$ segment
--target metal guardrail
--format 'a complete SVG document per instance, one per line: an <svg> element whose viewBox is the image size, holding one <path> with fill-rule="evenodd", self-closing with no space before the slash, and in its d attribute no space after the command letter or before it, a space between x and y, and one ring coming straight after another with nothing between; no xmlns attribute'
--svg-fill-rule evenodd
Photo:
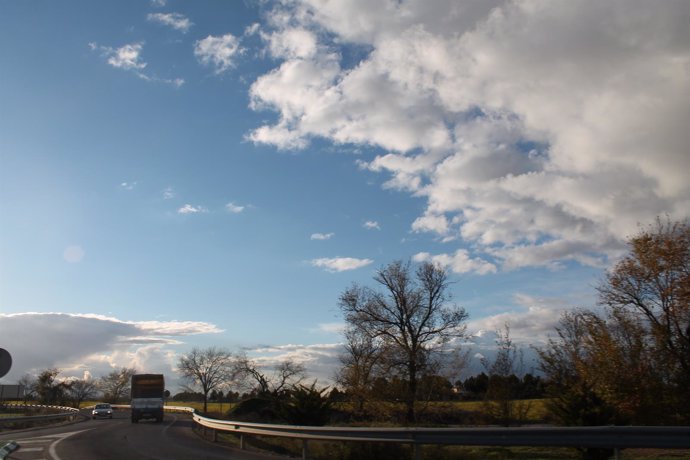
<svg viewBox="0 0 690 460"><path fill-rule="evenodd" d="M10 417L0 417L0 426L7 425L12 423L56 420L65 419L73 420L79 413L79 409L61 406L27 405L5 404L4 406L5 407L20 409L50 409L60 411L62 411L57 413L30 416Z"/></svg>
<svg viewBox="0 0 690 460"><path fill-rule="evenodd" d="M630 448L653 448L690 449L690 426L676 427L605 426L601 427L522 427L510 428L488 427L458 428L388 428L366 427L324 427L264 424L214 419L200 415L193 408L184 406L164 406L165 411L189 413L199 426L212 430L214 442L218 432L228 432L240 436L240 448L244 449L245 435L281 437L302 440L302 459L308 459L308 441L367 442L400 443L413 445L415 459L421 459L423 445L509 446L574 447L606 448L613 449L617 458L621 449ZM33 420L45 420L77 416L78 409L56 406L32 406L16 406L17 407L49 408L68 411L63 413L35 416L0 418L0 423ZM129 409L130 405L112 405L118 409Z"/></svg>
<svg viewBox="0 0 690 460"><path fill-rule="evenodd" d="M690 448L690 427L648 427L626 426L582 427L529 427L507 428L490 427L474 428L381 428L359 427L320 427L265 424L218 420L199 415L192 410L194 421L203 427L213 430L213 439L217 440L217 431L230 432L240 436L240 448L244 448L244 435L254 435L284 437L302 440L302 458L306 460L308 456L308 440L351 442L383 442L412 444L414 451L414 458L421 459L422 445L511 446L573 447L612 448L618 457L620 449L631 448L662 448L679 449Z"/></svg>

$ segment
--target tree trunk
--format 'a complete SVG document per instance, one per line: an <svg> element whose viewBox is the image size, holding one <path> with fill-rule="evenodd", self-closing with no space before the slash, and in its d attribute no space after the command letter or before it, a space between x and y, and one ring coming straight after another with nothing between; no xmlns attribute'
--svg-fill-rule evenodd
<svg viewBox="0 0 690 460"><path fill-rule="evenodd" d="M406 400L407 411L406 416L406 420L407 424L413 424L415 421L415 404L417 388L416 363L412 362L409 366L409 375L408 388Z"/></svg>

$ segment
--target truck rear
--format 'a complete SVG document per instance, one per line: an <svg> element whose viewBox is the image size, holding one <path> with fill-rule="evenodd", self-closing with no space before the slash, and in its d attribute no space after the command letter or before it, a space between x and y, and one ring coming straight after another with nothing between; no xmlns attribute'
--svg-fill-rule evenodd
<svg viewBox="0 0 690 460"><path fill-rule="evenodd" d="M131 419L132 423L136 423L141 419L149 418L154 419L160 423L163 419L165 383L163 374L137 374L132 376L131 383Z"/></svg>

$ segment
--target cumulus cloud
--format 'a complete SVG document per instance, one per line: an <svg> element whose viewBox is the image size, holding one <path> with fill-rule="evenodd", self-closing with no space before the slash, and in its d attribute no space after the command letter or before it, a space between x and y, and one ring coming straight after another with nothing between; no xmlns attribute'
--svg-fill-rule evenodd
<svg viewBox="0 0 690 460"><path fill-rule="evenodd" d="M190 214L207 213L208 209L202 206L196 206L189 204L185 204L176 211L180 214Z"/></svg>
<svg viewBox="0 0 690 460"><path fill-rule="evenodd" d="M82 377L85 372L97 377L106 374L114 368L125 366L153 372L163 372L169 375L174 375L175 352L169 346L180 344L179 338L196 334L210 334L223 332L212 323L192 321L127 321L101 315L56 313L20 313L16 314L0 314L0 335L3 339L4 346L13 355L13 366L11 371L3 380L7 382L15 381L27 372L33 374L47 368L57 367L62 370L62 376Z"/></svg>
<svg viewBox="0 0 690 460"><path fill-rule="evenodd" d="M431 232L446 241L464 242L467 253L448 251L447 260L476 260L479 253L491 255L493 266L511 269L529 266L556 268L569 261L592 266L604 266L622 252L624 239L660 213L675 219L690 216L689 146L690 92L690 3L669 1L661 7L645 1L592 3L539 1L435 2L418 1L369 3L356 0L329 2L301 0L277 5L269 15L269 31L263 32L269 53L281 61L277 67L255 80L250 90L251 108L277 112L277 121L259 126L246 136L252 141L287 149L305 148L312 138L382 148L385 152L359 165L390 176L385 185L426 199L426 210L411 224L414 232ZM359 56L353 64L343 56Z"/></svg>
<svg viewBox="0 0 690 460"><path fill-rule="evenodd" d="M143 72L148 65L141 56L143 49L144 42L137 42L124 45L118 48L99 45L92 41L88 46L93 51L100 51L101 55L106 58L106 62L113 67L131 72L141 79L150 82L154 82L168 84L177 88L181 87L184 83L184 79L180 78L161 78L151 73Z"/></svg>
<svg viewBox="0 0 690 460"><path fill-rule="evenodd" d="M144 69L147 65L141 58L141 54L143 47L143 43L135 43L131 44L127 44L119 48L114 49L110 48L103 48L107 55L108 53L107 63L116 68L127 70L139 70Z"/></svg>
<svg viewBox="0 0 690 460"><path fill-rule="evenodd" d="M216 74L220 74L226 71L232 67L235 56L241 53L240 40L230 33L222 36L209 36L195 43L194 53L198 60L204 65L209 66L214 66Z"/></svg>
<svg viewBox="0 0 690 460"><path fill-rule="evenodd" d="M473 335L502 330L507 324L510 328L511 337L518 343L525 345L539 344L547 341L549 335L553 335L556 326L562 314L566 311L572 311L575 306L571 300L560 298L539 297L517 292L513 297L517 307L509 311L470 320L468 324L468 330Z"/></svg>
<svg viewBox="0 0 690 460"><path fill-rule="evenodd" d="M331 233L313 233L310 237L311 240L328 240L335 236L335 233L329 232Z"/></svg>
<svg viewBox="0 0 690 460"><path fill-rule="evenodd" d="M467 250L463 249L459 249L452 255L446 254L432 255L425 252L419 253L413 256L413 260L417 262L430 262L450 268L453 272L461 274L471 272L483 275L497 272L496 266L492 263L480 258L472 258Z"/></svg>
<svg viewBox="0 0 690 460"><path fill-rule="evenodd" d="M344 257L337 257L335 258L320 258L311 260L311 264L316 267L323 268L330 272L339 272L353 270L361 268L373 263L373 260L369 259L363 259Z"/></svg>
<svg viewBox="0 0 690 460"><path fill-rule="evenodd" d="M373 230L373 229L377 230L381 230L381 228L378 222L376 221L366 221L363 225L363 227L369 230Z"/></svg>
<svg viewBox="0 0 690 460"><path fill-rule="evenodd" d="M191 28L193 24L188 18L183 15L179 13L152 13L147 15L147 20L168 26L185 33Z"/></svg>
<svg viewBox="0 0 690 460"><path fill-rule="evenodd" d="M177 195L172 187L166 187L162 192L162 198L166 200L174 198Z"/></svg>
<svg viewBox="0 0 690 460"><path fill-rule="evenodd" d="M268 345L249 347L244 350L250 357L256 360L260 367L268 370L287 360L291 360L304 366L310 379L316 378L320 384L330 384L333 376L340 365L339 356L343 351L343 346L339 343L305 345L301 344Z"/></svg>

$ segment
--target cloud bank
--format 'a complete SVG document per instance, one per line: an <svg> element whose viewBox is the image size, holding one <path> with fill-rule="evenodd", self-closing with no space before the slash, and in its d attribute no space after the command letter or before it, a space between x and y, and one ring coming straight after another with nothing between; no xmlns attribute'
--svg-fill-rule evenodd
<svg viewBox="0 0 690 460"><path fill-rule="evenodd" d="M3 340L3 348L9 350L14 360L10 373L3 378L3 383L13 383L26 373L34 374L48 368L56 367L62 370L62 377L82 377L85 371L96 377L106 374L116 368L126 366L149 372L160 372L170 376L174 375L177 357L174 346L182 344L181 339L191 335L221 333L221 329L211 323L192 321L150 321L134 322L92 314L42 313L20 313L16 314L0 314L0 336Z"/></svg>
<svg viewBox="0 0 690 460"><path fill-rule="evenodd" d="M375 146L385 151L359 163L361 167L388 175L386 186L426 198L426 209L411 225L411 231L429 233L446 242L457 241L465 251L433 255L459 272L470 270L487 273L500 267L507 270L530 266L557 269L570 262L603 267L622 252L624 239L659 215L667 214L674 219L690 216L690 185L688 181L690 133L686 126L690 113L690 2L665 2L662 7L645 1L615 2L494 1L490 2L423 1L385 2L299 0L277 4L267 15L269 31L262 32L268 51L280 64L256 80L250 89L251 108L276 112L278 118L249 132L249 140L286 149L303 149L316 137L336 143Z"/></svg>

